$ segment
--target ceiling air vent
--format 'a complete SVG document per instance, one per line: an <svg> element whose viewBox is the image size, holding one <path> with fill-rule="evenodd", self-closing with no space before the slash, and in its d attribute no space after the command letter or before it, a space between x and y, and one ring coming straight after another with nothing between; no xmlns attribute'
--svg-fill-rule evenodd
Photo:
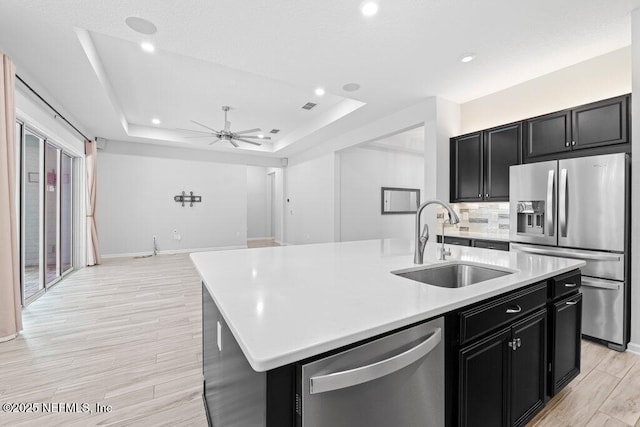
<svg viewBox="0 0 640 427"><path fill-rule="evenodd" d="M275 134L276 134L280 132L280 129L273 129L268 133Z"/></svg>
<svg viewBox="0 0 640 427"><path fill-rule="evenodd" d="M318 104L311 102L307 102L306 104L301 107L301 108L306 110L310 110L316 106Z"/></svg>

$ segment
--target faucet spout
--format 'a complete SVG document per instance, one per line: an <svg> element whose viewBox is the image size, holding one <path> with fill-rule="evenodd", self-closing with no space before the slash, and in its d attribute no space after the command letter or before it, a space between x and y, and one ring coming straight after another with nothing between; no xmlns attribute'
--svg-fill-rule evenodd
<svg viewBox="0 0 640 427"><path fill-rule="evenodd" d="M420 234L421 224L421 214L425 207L432 204L437 204L445 208L447 211L450 223L455 224L459 222L459 217L448 203L435 199L429 200L421 204L416 211L415 234L414 264L422 264L423 260L424 250L429 237L428 227L425 223L424 230Z"/></svg>

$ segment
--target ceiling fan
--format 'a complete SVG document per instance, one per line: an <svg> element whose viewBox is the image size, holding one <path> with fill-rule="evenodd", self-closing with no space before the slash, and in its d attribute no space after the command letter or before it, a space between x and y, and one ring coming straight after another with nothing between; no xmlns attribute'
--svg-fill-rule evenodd
<svg viewBox="0 0 640 427"><path fill-rule="evenodd" d="M231 108L228 106L222 106L222 110L224 111L225 120L224 129L219 131L194 120L191 120L191 122L209 130L210 131L200 131L189 129L177 129L192 132L200 133L204 135L184 137L187 138L208 138L212 137L216 138L208 144L211 145L220 141L227 141L237 148L239 147L237 141L248 143L258 146L262 145L261 143L250 140L253 139L269 140L272 138L255 135L246 135L248 134L261 131L261 128L256 128L233 132L230 129L231 124L227 117L227 113Z"/></svg>

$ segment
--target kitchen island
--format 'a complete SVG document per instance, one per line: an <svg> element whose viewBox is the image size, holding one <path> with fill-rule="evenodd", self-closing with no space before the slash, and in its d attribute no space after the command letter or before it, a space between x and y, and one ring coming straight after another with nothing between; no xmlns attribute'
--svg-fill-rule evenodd
<svg viewBox="0 0 640 427"><path fill-rule="evenodd" d="M295 363L313 359L419 323L510 295L536 284L545 283L544 296L548 297L545 280L573 272L585 264L580 261L466 247L452 247L448 263L459 261L496 267L511 273L466 287L451 289L428 285L390 273L413 267L413 242L401 240L375 240L228 251L197 253L190 255L203 280L205 393L210 417L241 421L248 404L253 414L258 413L262 421L259 425L295 425L296 404L294 395L280 390L295 381ZM438 263L439 245L430 242L424 252L425 265ZM210 375L230 373L230 365L238 375L218 383ZM234 356L223 357L227 343L236 349ZM233 364L223 365L222 359L233 360ZM459 351L449 344L446 352ZM443 334L450 338L452 330Z"/></svg>

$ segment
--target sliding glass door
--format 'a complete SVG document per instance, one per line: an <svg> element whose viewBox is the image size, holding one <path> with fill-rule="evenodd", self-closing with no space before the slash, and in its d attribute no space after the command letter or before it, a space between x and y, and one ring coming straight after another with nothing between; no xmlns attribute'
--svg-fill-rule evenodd
<svg viewBox="0 0 640 427"><path fill-rule="evenodd" d="M60 167L60 232L60 253L61 273L63 274L69 271L72 267L72 175L72 158L65 153L62 153Z"/></svg>
<svg viewBox="0 0 640 427"><path fill-rule="evenodd" d="M45 154L45 191L44 210L45 260L45 283L48 285L60 277L58 243L59 221L59 149L47 142Z"/></svg>
<svg viewBox="0 0 640 427"><path fill-rule="evenodd" d="M73 158L56 145L19 122L16 126L18 143L22 144L22 159L21 214L22 230L21 237L22 259L22 278L23 304L28 304L43 293L46 288L54 284L66 273L72 270L72 230L73 220L72 213L73 205L72 178Z"/></svg>
<svg viewBox="0 0 640 427"><path fill-rule="evenodd" d="M42 255L43 236L42 232L44 187L42 186L41 171L43 163L44 139L20 125L21 131L20 135L23 136L22 153L22 192L21 196L22 208L22 276L23 302L27 302L35 297L44 289Z"/></svg>

